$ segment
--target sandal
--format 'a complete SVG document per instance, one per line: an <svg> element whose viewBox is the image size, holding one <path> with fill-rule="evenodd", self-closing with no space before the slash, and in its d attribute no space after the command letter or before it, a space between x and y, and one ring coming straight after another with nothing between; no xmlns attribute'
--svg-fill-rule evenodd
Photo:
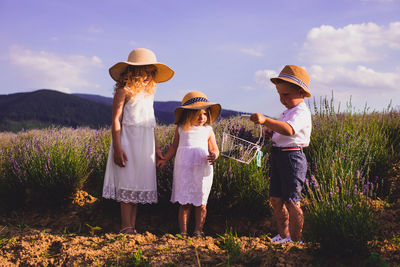
<svg viewBox="0 0 400 267"><path fill-rule="evenodd" d="M135 229L132 228L134 227L126 227L122 229L118 232L120 233L125 234L135 234L137 233Z"/></svg>
<svg viewBox="0 0 400 267"><path fill-rule="evenodd" d="M179 234L183 239L184 237L184 239L188 237L188 234L184 232L182 232L176 235L179 237Z"/></svg>
<svg viewBox="0 0 400 267"><path fill-rule="evenodd" d="M203 231L195 231L193 234L194 237L204 237L205 235Z"/></svg>

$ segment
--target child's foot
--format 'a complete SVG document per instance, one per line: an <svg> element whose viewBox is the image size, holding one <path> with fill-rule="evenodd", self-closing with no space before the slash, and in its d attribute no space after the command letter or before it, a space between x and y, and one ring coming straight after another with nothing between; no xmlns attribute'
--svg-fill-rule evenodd
<svg viewBox="0 0 400 267"><path fill-rule="evenodd" d="M285 238L280 241L278 241L279 244L286 243L293 243L293 242L290 236L289 236Z"/></svg>
<svg viewBox="0 0 400 267"><path fill-rule="evenodd" d="M178 234L184 238L187 238L188 236L187 232L180 232L182 233Z"/></svg>
<svg viewBox="0 0 400 267"><path fill-rule="evenodd" d="M193 234L194 237L204 237L205 235L203 231L195 231Z"/></svg>
<svg viewBox="0 0 400 267"><path fill-rule="evenodd" d="M277 242L278 244L285 243L293 243L293 242L290 236L286 237L287 238L283 238L279 235L281 234L279 234L277 235L270 240L273 242Z"/></svg>
<svg viewBox="0 0 400 267"><path fill-rule="evenodd" d="M281 234L278 234L270 240L273 242L278 242L283 239L280 235Z"/></svg>
<svg viewBox="0 0 400 267"><path fill-rule="evenodd" d="M134 227L126 227L122 229L121 229L119 233L126 234L135 234L137 233L135 229L132 228Z"/></svg>

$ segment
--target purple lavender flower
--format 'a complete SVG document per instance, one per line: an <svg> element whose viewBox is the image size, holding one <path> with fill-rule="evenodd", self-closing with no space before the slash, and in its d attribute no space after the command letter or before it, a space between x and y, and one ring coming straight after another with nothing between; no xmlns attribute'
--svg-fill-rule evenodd
<svg viewBox="0 0 400 267"><path fill-rule="evenodd" d="M332 192L329 192L329 196L330 198L334 195L333 194Z"/></svg>
<svg viewBox="0 0 400 267"><path fill-rule="evenodd" d="M352 204L348 204L347 206L347 210L349 210L352 206Z"/></svg>

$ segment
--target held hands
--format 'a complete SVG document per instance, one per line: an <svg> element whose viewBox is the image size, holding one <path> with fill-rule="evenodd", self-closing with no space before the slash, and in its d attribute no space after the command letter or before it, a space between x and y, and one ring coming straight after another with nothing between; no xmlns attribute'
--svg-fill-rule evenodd
<svg viewBox="0 0 400 267"><path fill-rule="evenodd" d="M114 150L114 163L119 166L121 167L125 167L125 161L128 161L128 159L125 153L122 148L119 148Z"/></svg>
<svg viewBox="0 0 400 267"><path fill-rule="evenodd" d="M167 161L166 159L157 159L156 165L158 168L162 168L166 165Z"/></svg>
<svg viewBox="0 0 400 267"><path fill-rule="evenodd" d="M213 164L215 163L216 159L216 154L214 153L210 153L207 157L208 162L212 165Z"/></svg>
<svg viewBox="0 0 400 267"><path fill-rule="evenodd" d="M160 149L156 148L156 166L159 168L163 168L165 165L167 161L162 153Z"/></svg>

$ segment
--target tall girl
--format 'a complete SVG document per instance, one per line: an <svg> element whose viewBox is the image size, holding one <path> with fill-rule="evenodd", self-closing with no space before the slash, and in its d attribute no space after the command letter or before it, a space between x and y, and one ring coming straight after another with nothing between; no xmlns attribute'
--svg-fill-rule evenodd
<svg viewBox="0 0 400 267"><path fill-rule="evenodd" d="M178 221L181 235L187 236L187 225L192 206L195 206L195 223L194 236L203 236L203 228L207 212L206 205L211 188L213 179L213 164L220 154L216 142L215 135L210 125L218 116L221 110L221 105L214 103L210 103L205 95L200 92L191 92L186 94L182 101L182 105L175 110L175 119L176 126L173 142L166 154L164 159L160 160L157 165L163 167L168 160L175 156L171 202L178 202L180 205L178 215Z"/></svg>
<svg viewBox="0 0 400 267"><path fill-rule="evenodd" d="M158 62L154 53L150 50L143 48L137 48L130 53L127 61L117 63L109 69L110 76L116 81L114 95L112 113L112 141L106 168L103 190L103 197L113 199L120 202L121 216L121 233L131 234L136 232L135 226L138 203L157 203L156 163L156 158L161 160L162 156L155 139L154 130L156 124L153 107L154 95L157 83L168 81L174 75L174 71L167 66Z"/></svg>

